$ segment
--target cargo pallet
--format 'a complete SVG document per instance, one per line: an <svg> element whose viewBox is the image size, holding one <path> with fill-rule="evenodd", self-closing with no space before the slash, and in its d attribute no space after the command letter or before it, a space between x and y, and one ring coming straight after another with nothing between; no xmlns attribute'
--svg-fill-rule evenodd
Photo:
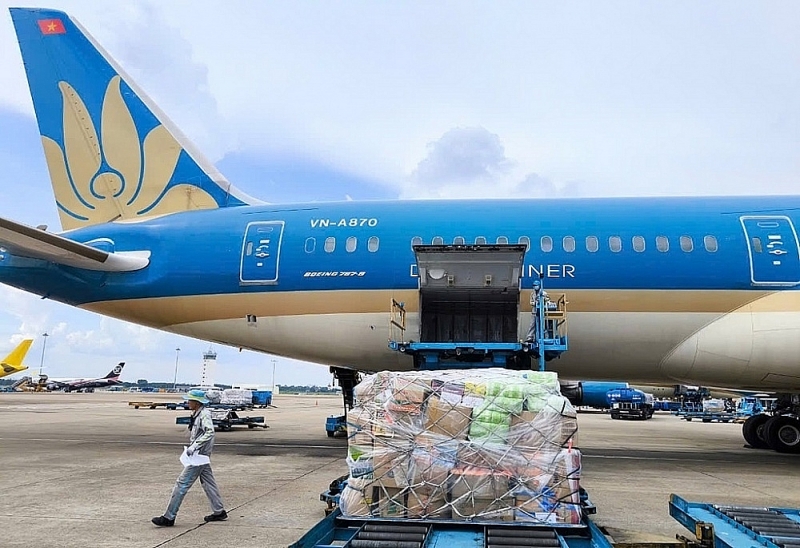
<svg viewBox="0 0 800 548"><path fill-rule="evenodd" d="M183 402L175 403L177 402L163 402L141 401L131 401L127 403L135 409L144 408L155 409L158 407L163 407L170 410L184 409L188 409L188 406Z"/></svg>
<svg viewBox="0 0 800 548"><path fill-rule="evenodd" d="M699 420L703 422L720 422L724 423L735 422L743 422L749 417L738 413L723 413L701 412L688 412L684 413L676 413L679 417L686 421Z"/></svg>

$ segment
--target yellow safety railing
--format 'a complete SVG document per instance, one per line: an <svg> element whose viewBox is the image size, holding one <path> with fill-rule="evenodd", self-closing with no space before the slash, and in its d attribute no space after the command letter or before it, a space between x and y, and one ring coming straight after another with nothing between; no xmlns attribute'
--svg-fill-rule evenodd
<svg viewBox="0 0 800 548"><path fill-rule="evenodd" d="M391 299L390 318L390 340L397 342L404 342L404 336L406 328L406 312L404 308L404 303L398 302L393 298Z"/></svg>

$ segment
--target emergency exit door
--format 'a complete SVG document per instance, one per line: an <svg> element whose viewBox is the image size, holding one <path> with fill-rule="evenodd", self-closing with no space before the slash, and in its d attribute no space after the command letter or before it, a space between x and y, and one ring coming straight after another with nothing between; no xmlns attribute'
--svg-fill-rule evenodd
<svg viewBox="0 0 800 548"><path fill-rule="evenodd" d="M793 286L800 283L800 247L798 243L797 235L791 219L785 216L768 216L744 216L740 217L747 242L750 263L751 283L755 286Z"/></svg>
<svg viewBox="0 0 800 548"><path fill-rule="evenodd" d="M240 284L276 284L278 280L280 249L284 225L284 221L259 221L250 223L246 227L243 242L240 269Z"/></svg>

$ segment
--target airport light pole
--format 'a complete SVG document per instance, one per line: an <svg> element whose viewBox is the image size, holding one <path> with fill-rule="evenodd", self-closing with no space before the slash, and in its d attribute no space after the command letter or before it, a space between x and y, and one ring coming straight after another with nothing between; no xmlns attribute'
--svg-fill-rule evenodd
<svg viewBox="0 0 800 548"><path fill-rule="evenodd" d="M272 389L273 395L275 392L275 381L276 359L272 359L273 370L272 377Z"/></svg>
<svg viewBox="0 0 800 548"><path fill-rule="evenodd" d="M47 337L49 336L47 332L46 332L42 334L43 340L42 355L41 353L40 368L39 374L40 378L42 376L45 353Z"/></svg>
<svg viewBox="0 0 800 548"><path fill-rule="evenodd" d="M176 350L175 371L174 375L173 390L176 390L177 384L177 378L178 364L180 349L179 346Z"/></svg>

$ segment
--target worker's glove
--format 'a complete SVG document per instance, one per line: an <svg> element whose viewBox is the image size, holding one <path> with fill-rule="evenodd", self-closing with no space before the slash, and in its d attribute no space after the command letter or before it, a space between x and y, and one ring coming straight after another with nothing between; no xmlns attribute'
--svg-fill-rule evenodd
<svg viewBox="0 0 800 548"><path fill-rule="evenodd" d="M188 448L187 446L186 452L187 456L191 456L195 454L197 452L198 448L195 444L191 444Z"/></svg>

